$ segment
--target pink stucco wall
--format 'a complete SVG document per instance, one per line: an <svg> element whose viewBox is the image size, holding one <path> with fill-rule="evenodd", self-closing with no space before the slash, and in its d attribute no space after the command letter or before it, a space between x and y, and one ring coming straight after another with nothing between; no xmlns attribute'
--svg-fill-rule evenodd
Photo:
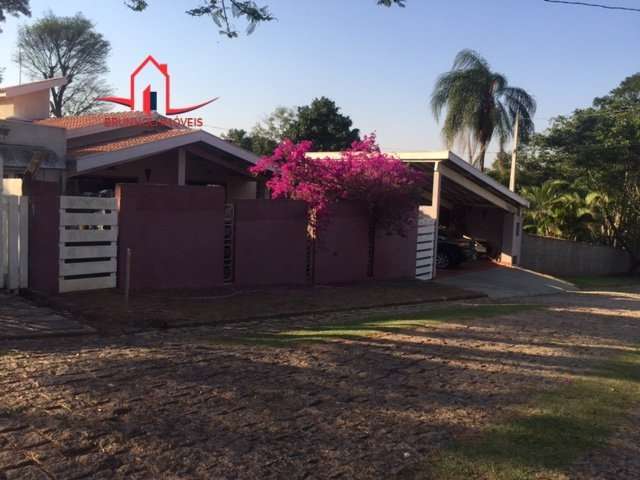
<svg viewBox="0 0 640 480"><path fill-rule="evenodd" d="M245 200L235 202L235 285L271 285L304 284L308 282L307 273L307 206L302 202L283 200Z"/></svg>
<svg viewBox="0 0 640 480"><path fill-rule="evenodd" d="M224 217L224 192L222 188L212 187L171 186L126 184L117 186L116 192L119 208L118 284L122 287L126 270L126 249L132 250L131 289L208 288L223 285L223 239Z"/></svg>
<svg viewBox="0 0 640 480"><path fill-rule="evenodd" d="M368 254L368 224L366 212L362 206L354 204L341 204L333 208L330 220L327 225L320 233L316 243L315 258L315 282L319 284L342 283L348 283L362 281L367 279Z"/></svg>

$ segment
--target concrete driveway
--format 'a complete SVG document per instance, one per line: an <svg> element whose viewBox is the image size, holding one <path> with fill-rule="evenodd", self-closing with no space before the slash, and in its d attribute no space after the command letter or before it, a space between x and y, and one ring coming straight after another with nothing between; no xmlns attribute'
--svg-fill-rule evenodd
<svg viewBox="0 0 640 480"><path fill-rule="evenodd" d="M575 286L562 280L546 275L516 267L509 268L491 264L486 264L485 266L466 269L463 267L456 270L440 272L437 278L438 283L483 293L494 299L501 299L514 297L544 295L577 290Z"/></svg>

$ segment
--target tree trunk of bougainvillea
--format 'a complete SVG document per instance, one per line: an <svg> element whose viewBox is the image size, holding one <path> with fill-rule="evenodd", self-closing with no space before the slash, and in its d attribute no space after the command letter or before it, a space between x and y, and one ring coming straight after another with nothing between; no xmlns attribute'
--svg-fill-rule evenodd
<svg viewBox="0 0 640 480"><path fill-rule="evenodd" d="M367 276L373 279L375 272L375 258L376 236L377 231L375 217L370 217L369 221L368 242L368 259Z"/></svg>

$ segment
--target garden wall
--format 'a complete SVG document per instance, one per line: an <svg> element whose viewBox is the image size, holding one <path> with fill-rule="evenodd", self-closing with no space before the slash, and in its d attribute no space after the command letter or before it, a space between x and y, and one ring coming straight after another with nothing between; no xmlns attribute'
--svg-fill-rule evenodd
<svg viewBox="0 0 640 480"><path fill-rule="evenodd" d="M367 280L368 253L368 222L365 209L361 205L343 203L332 208L331 216L326 227L322 230L316 243L315 256L315 282L319 284L342 283L349 283Z"/></svg>
<svg viewBox="0 0 640 480"><path fill-rule="evenodd" d="M132 249L131 280L131 289L148 289L187 288L194 289L215 287L223 284L224 195L224 189L219 187L173 186L159 185L119 184L116 189L119 211L118 286L123 287L126 269L126 253L128 248Z"/></svg>
<svg viewBox="0 0 640 480"><path fill-rule="evenodd" d="M565 276L594 275L607 275L625 273L629 270L631 262L629 255L623 251L609 247L536 236L524 234L520 262L521 267L552 275Z"/></svg>
<svg viewBox="0 0 640 480"><path fill-rule="evenodd" d="M414 222L412 225L405 227L404 236L396 234L390 235L385 232L378 232L376 238L374 268L374 277L379 280L387 280L409 278L414 278L416 273L417 224Z"/></svg>
<svg viewBox="0 0 640 480"><path fill-rule="evenodd" d="M287 200L245 200L235 202L235 285L267 285L304 284L309 281L307 274L307 208L305 203Z"/></svg>

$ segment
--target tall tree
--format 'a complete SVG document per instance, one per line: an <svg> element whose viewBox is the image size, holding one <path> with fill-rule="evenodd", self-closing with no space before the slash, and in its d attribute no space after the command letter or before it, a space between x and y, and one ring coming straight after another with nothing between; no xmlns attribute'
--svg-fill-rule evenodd
<svg viewBox="0 0 640 480"><path fill-rule="evenodd" d="M298 116L296 108L292 108L279 106L266 118L255 125L252 131L252 136L259 136L274 142L274 147L284 139L288 131L297 120Z"/></svg>
<svg viewBox="0 0 640 480"><path fill-rule="evenodd" d="M220 30L219 33L230 38L238 37L239 33L233 22L234 19L241 19L247 23L246 32L250 35L260 23L269 22L275 20L275 18L266 4L261 6L252 0L204 0L200 6L187 10L187 14L194 16L209 16ZM149 5L149 0L125 0L126 5L133 10L139 12L147 9ZM377 0L378 5L389 7L396 5L404 7L407 0Z"/></svg>
<svg viewBox="0 0 640 480"><path fill-rule="evenodd" d="M310 105L298 107L296 119L285 132L285 136L294 142L311 141L314 149L324 151L340 151L349 148L353 142L360 140L359 130L352 128L353 123L350 117L342 114L335 102L325 97L313 99Z"/></svg>
<svg viewBox="0 0 640 480"><path fill-rule="evenodd" d="M471 162L483 171L487 149L493 138L497 135L501 151L512 134L516 116L519 115L521 135L525 137L534 132L533 116L536 110L536 102L524 89L509 86L505 76L492 70L486 60L476 52L469 50L462 50L457 55L453 64L452 70L440 76L437 81L431 99L431 108L438 122L444 110L446 111L442 133L450 149L457 142L462 143L468 152Z"/></svg>
<svg viewBox="0 0 640 480"><path fill-rule="evenodd" d="M29 0L0 0L0 23L4 23L6 20L6 15L8 14L14 16L24 15L29 17L31 14ZM0 33L2 30L0 27Z"/></svg>
<svg viewBox="0 0 640 480"><path fill-rule="evenodd" d="M97 98L110 95L110 90L101 77L108 72L106 61L110 51L110 43L95 28L94 24L80 13L70 17L59 17L50 12L33 24L21 27L18 34L18 48L23 66L30 76L35 79L47 79L65 75L68 81L66 85L52 89L51 96L51 114L57 117L65 115L76 115L105 110L109 108L105 103L96 102ZM18 62L18 53L13 60Z"/></svg>
<svg viewBox="0 0 640 480"><path fill-rule="evenodd" d="M571 239L587 240L624 249L631 255L635 268L640 267L640 73L628 77L607 95L595 99L591 108L578 109L573 114L556 118L546 132L535 135L525 150L521 167L524 173L521 179L525 185L523 192L533 200L534 208L526 220L526 228L532 231L552 231L555 236ZM538 185L548 179L571 179L559 188L549 188L546 197ZM536 207L547 204L554 208Z"/></svg>

